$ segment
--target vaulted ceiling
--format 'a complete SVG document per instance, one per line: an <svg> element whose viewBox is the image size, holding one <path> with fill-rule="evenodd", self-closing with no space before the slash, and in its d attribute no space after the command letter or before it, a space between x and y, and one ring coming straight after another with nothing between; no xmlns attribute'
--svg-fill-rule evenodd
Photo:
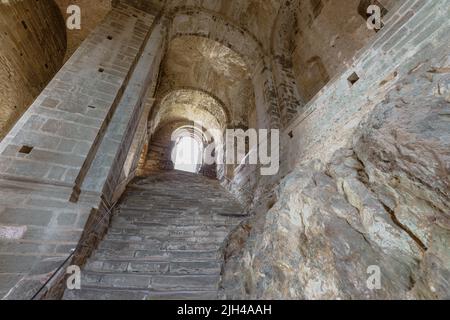
<svg viewBox="0 0 450 320"><path fill-rule="evenodd" d="M231 23L235 24L244 30L255 36L258 40L266 49L270 48L270 43L272 32L272 28L277 17L280 7L283 2L282 0L120 0L120 1L132 4L144 10L151 12L156 12L163 9L166 13L173 13L179 10L192 9L201 9L226 19ZM119 0L114 1L119 3Z"/></svg>

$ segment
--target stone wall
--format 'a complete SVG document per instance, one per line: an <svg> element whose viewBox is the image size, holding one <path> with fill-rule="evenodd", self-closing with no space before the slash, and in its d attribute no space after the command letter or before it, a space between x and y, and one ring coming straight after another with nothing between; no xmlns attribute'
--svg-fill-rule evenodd
<svg viewBox="0 0 450 320"><path fill-rule="evenodd" d="M306 111L294 120L285 132L284 162L280 178L287 174L276 193L278 199L270 210L256 211L253 218L239 227L231 236L224 250L226 264L224 268L223 293L227 298L358 299L433 298L448 299L450 294L449 273L449 203L449 144L450 128L448 120L449 94L449 7L446 1L406 1L386 19L385 26L354 60L349 69L329 83L306 107ZM367 285L369 266L380 267L382 286L381 290L370 290ZM360 79L354 84L348 80L354 72ZM257 186L260 191L265 185L264 181ZM255 174L247 172L248 179Z"/></svg>
<svg viewBox="0 0 450 320"><path fill-rule="evenodd" d="M66 31L63 19L57 7L53 1L3 1L0 5L0 27L2 31L0 37L0 141L30 105L63 64L63 60L66 50Z"/></svg>
<svg viewBox="0 0 450 320"><path fill-rule="evenodd" d="M82 264L89 255L108 225L110 208L113 203L116 189L139 124L145 114L144 109L147 93L151 92L159 68L164 30L154 23L156 17L127 6L120 6L113 9L98 27L94 30L41 94L0 145L0 189L2 193L0 205L0 296L10 299L29 299L34 296L57 296L61 291L58 283L65 269L58 269L64 262ZM44 290L39 291L49 278L53 279ZM59 270L56 277L50 277ZM74 255L69 253L76 248Z"/></svg>
<svg viewBox="0 0 450 320"><path fill-rule="evenodd" d="M360 0L335 1L319 1L302 1L298 10L297 19L296 33L293 37L293 67L298 87L303 98L308 101L325 85L338 74L349 67L356 52L365 46L376 34L374 30L370 30L366 25L367 16L362 17L358 11ZM361 7L368 8L370 1Z"/></svg>
<svg viewBox="0 0 450 320"><path fill-rule="evenodd" d="M350 68L337 75L322 89L320 93L305 105L302 112L291 121L281 134L280 171L277 178L265 177L259 184L258 168L251 166L239 169L240 174L236 175L235 183L239 189L241 187L261 195L257 188L268 189L267 185L280 180L301 163L316 159L323 159L326 163L337 150L346 146L350 141L355 129L364 117L372 110L375 105L383 100L388 90L395 87L397 81L407 74L410 70L430 56L433 50L444 44L443 37L447 26L443 20L446 10L445 5L439 2L427 3L420 1L407 1L395 10L391 11L384 21L384 27L353 59ZM437 21L424 29L424 25L433 14L437 14ZM357 74L358 80L353 85L348 79Z"/></svg>

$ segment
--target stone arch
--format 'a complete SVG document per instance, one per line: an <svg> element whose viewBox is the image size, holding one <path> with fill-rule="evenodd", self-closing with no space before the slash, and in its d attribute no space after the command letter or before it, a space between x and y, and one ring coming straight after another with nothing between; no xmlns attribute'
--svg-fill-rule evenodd
<svg viewBox="0 0 450 320"><path fill-rule="evenodd" d="M162 63L157 96L178 88L195 88L211 94L219 100L223 106L227 106L229 123L233 125L248 125L249 112L255 110L255 89L248 65L242 56L221 43L206 37L187 35L180 35L170 41Z"/></svg>
<svg viewBox="0 0 450 320"><path fill-rule="evenodd" d="M203 123L208 125L206 129L222 130L226 128L229 122L229 113L224 103L209 93L199 89L191 88L177 88L164 93L156 101L154 109L150 117L149 127L149 132L152 133L159 127L165 123L172 122L176 120L183 120L199 123Z"/></svg>
<svg viewBox="0 0 450 320"><path fill-rule="evenodd" d="M272 72L272 68L269 57L262 44L250 32L217 13L209 11L203 8L189 7L181 7L173 10L167 17L170 25L168 37L169 43L183 36L193 36L206 38L221 44L242 57L249 69L251 84L255 101L255 111L258 115L253 117L254 121L253 126L260 128L279 128L280 113L278 99Z"/></svg>
<svg viewBox="0 0 450 320"><path fill-rule="evenodd" d="M266 54L261 43L257 39L256 37L247 30L235 24L225 17L213 12L195 7L178 7L169 14L171 21L169 40L183 36L197 36L206 38L220 43L240 55L253 70L261 63L263 63Z"/></svg>
<svg viewBox="0 0 450 320"><path fill-rule="evenodd" d="M152 115L157 112L160 108L163 101L174 92L185 90L188 91L197 92L205 95L210 97L216 101L218 105L220 105L225 115L225 123L227 127L231 122L231 117L230 110L222 100L214 94L208 91L195 87L183 86L185 87L175 87L163 92L160 92L156 98L155 107L152 111Z"/></svg>

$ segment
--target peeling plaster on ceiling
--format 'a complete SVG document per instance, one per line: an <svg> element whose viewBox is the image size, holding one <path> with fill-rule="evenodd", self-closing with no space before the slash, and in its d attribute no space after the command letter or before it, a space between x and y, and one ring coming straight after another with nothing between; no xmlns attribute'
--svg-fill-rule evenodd
<svg viewBox="0 0 450 320"><path fill-rule="evenodd" d="M197 88L218 97L228 108L232 125L246 125L248 121L248 115L255 107L253 87L248 70L244 61L238 54L226 47L212 40L200 37L192 36L183 36L172 41L168 50L163 68L160 89L161 93L168 92L174 88Z"/></svg>

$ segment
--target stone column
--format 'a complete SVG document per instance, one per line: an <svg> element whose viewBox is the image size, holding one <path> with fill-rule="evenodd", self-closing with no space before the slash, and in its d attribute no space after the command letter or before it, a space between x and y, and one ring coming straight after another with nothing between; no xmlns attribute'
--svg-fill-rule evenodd
<svg viewBox="0 0 450 320"><path fill-rule="evenodd" d="M253 86L255 91L255 99L257 118L258 129L275 129L280 127L280 115L278 101L272 72L268 66L271 65L263 58L257 67L252 77Z"/></svg>
<svg viewBox="0 0 450 320"><path fill-rule="evenodd" d="M275 29L273 41L273 54L272 64L275 82L279 100L282 127L285 127L304 106L305 102L299 92L293 70L292 54L293 40L293 35L297 27L297 18L296 14L299 9L299 0L284 3L280 11L274 29Z"/></svg>

